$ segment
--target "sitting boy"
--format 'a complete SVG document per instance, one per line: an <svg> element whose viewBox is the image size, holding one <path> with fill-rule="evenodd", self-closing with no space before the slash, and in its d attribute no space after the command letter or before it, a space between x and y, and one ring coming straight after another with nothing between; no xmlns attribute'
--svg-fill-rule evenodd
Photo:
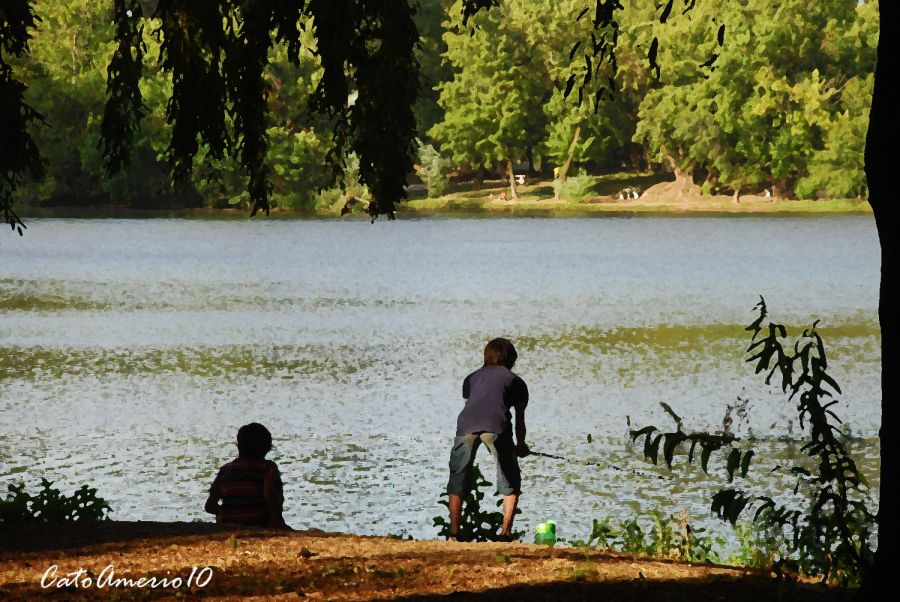
<svg viewBox="0 0 900 602"><path fill-rule="evenodd" d="M517 458L530 454L526 441L526 428L524 414L528 401L528 390L525 382L511 371L517 359L517 353L512 343L503 337L490 340L484 350L484 365L478 370L468 375L463 382L462 393L467 402L457 418L457 430L449 462L450 474L447 489L449 497L450 525L448 539L458 539L463 498L471 488L472 468L478 446L483 442L491 452L496 463L498 492L504 496L502 530L498 537L500 541L512 541L512 526L521 486L521 476ZM516 441L514 445L511 408L516 409L515 432Z"/></svg>
<svg viewBox="0 0 900 602"><path fill-rule="evenodd" d="M216 515L216 522L230 524L289 529L282 516L283 498L282 484L277 464L264 458L272 447L272 437L267 428L257 422L241 426L237 435L238 458L221 467L211 487L204 511Z"/></svg>

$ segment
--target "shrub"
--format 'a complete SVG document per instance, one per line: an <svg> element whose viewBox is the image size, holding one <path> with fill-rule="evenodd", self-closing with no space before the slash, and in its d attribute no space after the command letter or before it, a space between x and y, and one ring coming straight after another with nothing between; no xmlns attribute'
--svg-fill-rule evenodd
<svg viewBox="0 0 900 602"><path fill-rule="evenodd" d="M560 187L560 197L569 201L579 202L593 195L595 180L592 176L584 175L577 175L566 179L565 182L559 183L559 181L554 181L554 187Z"/></svg>
<svg viewBox="0 0 900 602"><path fill-rule="evenodd" d="M439 152L432 145L419 142L418 154L420 167L417 171L417 175L421 178L427 189L429 197L439 197L443 195L449 187L449 172L451 165L450 160L441 156Z"/></svg>
<svg viewBox="0 0 900 602"><path fill-rule="evenodd" d="M480 488L493 486L483 476L477 466L472 466L472 472L473 487L464 499L458 536L461 541L473 541L478 542L493 541L497 538L498 532L502 527L503 515L500 511L486 511L481 509L481 503L486 494ZM433 518L433 525L440 528L438 534L439 538L449 536L450 522L442 516L437 516ZM515 538L520 539L526 533L516 530L513 534ZM440 499L439 503L449 510L449 501ZM498 500L497 506L502 506L502 500ZM515 514L521 514L521 510L517 508ZM445 492L442 497L447 496Z"/></svg>
<svg viewBox="0 0 900 602"><path fill-rule="evenodd" d="M691 562L718 562L718 555L714 550L715 545L725 543L723 538L704 535L704 529L691 527L685 515L680 518L654 510L649 515L649 521L639 516L620 522L617 527L613 526L608 517L601 521L594 519L592 531L587 541L578 540L570 542L577 547L594 547L619 551L625 553L683 560Z"/></svg>
<svg viewBox="0 0 900 602"><path fill-rule="evenodd" d="M84 485L71 496L66 496L52 486L52 482L41 478L41 489L35 496L26 492L24 484L9 484L7 497L0 500L0 523L10 525L15 524L77 522L94 522L107 519L107 515L111 508L104 499L97 496L96 489Z"/></svg>
<svg viewBox="0 0 900 602"><path fill-rule="evenodd" d="M752 333L747 361L755 364L756 373L766 373L766 384L777 378L789 401L796 401L798 415L807 442L801 448L816 468L814 473L799 464L789 469L797 481L795 493L802 490L806 496L806 508L800 509L780 505L770 497L751 495L732 487L718 491L712 497L711 509L719 517L735 525L743 510L756 505L754 517L762 529L779 536L778 555L773 568L779 575L783 566L844 586L859 586L862 575L874 565L872 545L875 517L866 506L867 484L845 445L847 434L833 408L842 390L829 374L824 342L816 330L817 322L804 331L793 345L782 343L788 335L785 326L770 321L763 298L756 306L760 316L745 329ZM729 484L737 475L746 476L754 451L737 449L734 435L698 432L684 433L679 418L677 431L664 433L652 425L631 432L632 441L644 436L643 455L656 464L661 446L666 464L671 468L674 452L680 445L689 444L688 463L693 463L695 448L700 447L700 463L705 472L711 452L722 449L727 452L726 470Z"/></svg>

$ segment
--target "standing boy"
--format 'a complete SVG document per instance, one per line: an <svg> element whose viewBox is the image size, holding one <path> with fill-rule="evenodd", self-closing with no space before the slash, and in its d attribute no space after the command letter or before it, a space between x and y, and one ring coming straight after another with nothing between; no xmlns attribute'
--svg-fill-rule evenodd
<svg viewBox="0 0 900 602"><path fill-rule="evenodd" d="M525 442L526 430L524 413L528 402L528 391L525 382L511 371L517 358L517 353L512 343L503 337L490 340L484 350L484 365L466 377L463 383L463 397L467 401L457 420L457 430L450 458L450 476L448 484L450 519L449 539L458 539L463 498L472 486L472 468L478 446L483 441L494 457L497 471L496 483L498 492L504 496L502 530L498 538L502 541L512 541L512 524L521 488L521 476L517 458L527 456L530 450ZM511 408L516 410L514 445Z"/></svg>
<svg viewBox="0 0 900 602"><path fill-rule="evenodd" d="M266 427L258 423L250 423L239 428L237 435L238 458L221 467L211 487L204 511L215 515L218 523L289 529L282 516L283 490L279 470L274 461L264 459L272 447L272 436Z"/></svg>

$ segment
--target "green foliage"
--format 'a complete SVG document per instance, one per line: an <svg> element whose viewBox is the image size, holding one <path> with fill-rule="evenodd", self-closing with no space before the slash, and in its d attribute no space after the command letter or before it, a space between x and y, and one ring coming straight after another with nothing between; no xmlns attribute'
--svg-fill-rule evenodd
<svg viewBox="0 0 900 602"><path fill-rule="evenodd" d="M783 533L774 525L756 521L742 521L734 524L734 531L738 539L739 549L726 560L727 564L737 565L768 572L772 569L778 557L786 552Z"/></svg>
<svg viewBox="0 0 900 602"><path fill-rule="evenodd" d="M26 492L24 484L9 484L6 499L0 499L0 523L9 525L35 523L88 522L94 522L106 519L108 513L111 509L105 500L96 495L96 489L83 486L70 496L63 495L58 489L52 488L52 482L41 478L41 489L35 496Z"/></svg>
<svg viewBox="0 0 900 602"><path fill-rule="evenodd" d="M327 149L327 163L338 171L344 156L351 151L360 157L359 175L378 199L369 209L392 216L394 202L403 197L403 184L414 158L415 121L411 107L417 95L418 71L412 50L417 40L412 10L405 0L361 4L351 0L263 3L229 1L214 3L186 3L167 0L157 2L152 21L140 11L139 0L116 0L113 12L117 47L109 74L108 99L103 119L102 145L112 172L126 164L132 137L143 114L140 108L144 42L140 32L149 24L160 44L160 67L171 82L171 93L164 108L169 132L165 155L177 182L190 182L196 158L207 155L214 161L240 165L241 177L252 211L267 210L275 188L270 160L271 123L269 97L272 86L265 73L272 48L283 44L286 62L300 66L303 47L310 47L309 32L314 32L317 55L323 70L311 98L315 113L330 121L331 142ZM347 102L351 88L358 93L355 103ZM392 132L393 144L385 144L384 132Z"/></svg>
<svg viewBox="0 0 900 602"><path fill-rule="evenodd" d="M81 0L64 3L41 0L35 4L44 24L34 40L31 53L21 64L22 77L29 83L27 98L45 116L45 123L31 128L35 141L42 148L46 161L46 178L42 181L34 180L23 185L18 196L32 204L58 204L75 205L115 203L135 207L157 207L171 204L177 197L172 192L168 169L161 155L165 138L163 111L169 90L155 68L146 69L144 82L140 89L140 106L134 106L135 99L128 99L126 111L144 116L142 128L118 131L132 149L132 153L117 163L115 175L108 177L101 141L101 125L104 115L104 82L108 62L127 59L113 56L114 47L110 43L113 33L108 6ZM146 30L135 31L135 42L142 57L153 61L158 55L159 46Z"/></svg>
<svg viewBox="0 0 900 602"><path fill-rule="evenodd" d="M560 186L559 197L572 201L580 201L595 194L593 190L596 181L594 177L586 175L580 175L567 178L563 183L555 182L553 186Z"/></svg>
<svg viewBox="0 0 900 602"><path fill-rule="evenodd" d="M436 87L440 82L448 81L452 76L451 67L442 60L442 56L446 51L446 45L443 40L444 29L443 24L447 17L445 8L448 3L443 0L425 0L420 2L414 18L420 35L419 42L416 49L416 57L420 67L421 85L420 94L413 108L416 118L418 139L425 143L431 143L428 133L433 126L444 119L444 112L438 102L439 93Z"/></svg>
<svg viewBox="0 0 900 602"><path fill-rule="evenodd" d="M755 364L756 373L766 373L766 385L776 378L789 400L796 400L799 419L805 430L806 441L801 448L815 465L815 472L798 465L789 470L798 479L794 494L803 489L807 507L801 509L785 506L766 496L751 496L736 488L723 489L713 494L711 508L718 517L735 525L743 510L756 506L754 518L766 532L784 535L784 541L774 567L794 566L801 572L843 585L858 585L863 573L874 565L871 536L875 526L875 518L865 505L868 486L845 445L847 436L839 425L840 420L833 410L840 387L827 371L828 366L824 343L816 329L817 322L803 332L793 346L786 347L781 341L787 337L785 326L769 321L765 303L762 298L757 306L759 317L745 329L752 333L748 362ZM673 451L683 443L691 441L688 462L693 462L695 445L702 447L701 463L705 471L711 452L723 448L727 449L726 472L731 483L738 470L746 476L754 450L742 451L733 446L735 439L727 433L718 436L704 433L683 434L680 423L677 431L657 434L653 425L632 431L632 440L644 436L644 456L657 463L659 443L663 440L666 463L671 468Z"/></svg>
<svg viewBox="0 0 900 602"><path fill-rule="evenodd" d="M634 61L636 36L641 20L653 17L648 5L632 4L617 12L618 29L605 29L599 36L612 43L612 38L624 37L628 43L617 46L615 60L594 59L593 72L585 87L572 95L562 83L583 73L586 63L592 60L588 55L601 44L594 32L595 26L589 19L577 17L587 5L583 0L529 0L515 3L514 10L533 52L542 60L545 69L554 85L546 89L544 96L549 98L543 106L547 127L543 153L556 165L561 166L569 162L575 165L587 164L617 166L623 158L636 124L636 108L643 90L637 81L647 81L647 77L630 69ZM570 61L573 40L583 41ZM627 65L625 72L618 71L623 62ZM611 84L611 78L618 78L617 82Z"/></svg>
<svg viewBox="0 0 900 602"><path fill-rule="evenodd" d="M841 116L846 104L869 103L876 37L871 22L878 19L872 2L861 6L851 0L823 3L792 0L773 7L763 0L731 1L719 4L696 5L691 18L656 28L661 44L660 62L668 66L659 88L649 91L641 103L635 141L645 145L654 161L666 163L686 173L704 172L715 181L738 191L765 185L774 187L777 195L797 193L807 197L838 194L856 196L861 192L862 141L858 133L867 129L867 110ZM727 29L721 48L709 32L711 24L723 23ZM710 52L718 55L713 65L698 69ZM844 85L855 78L864 85Z"/></svg>
<svg viewBox="0 0 900 602"><path fill-rule="evenodd" d="M570 542L577 547L595 547L601 549L611 549L625 553L682 560L692 562L717 562L720 555L713 549L724 544L724 538L704 535L705 529L691 527L685 516L666 515L658 511L652 511L648 517L635 517L620 522L615 527L607 517L600 521L594 518L592 532L586 541L579 540Z"/></svg>
<svg viewBox="0 0 900 602"><path fill-rule="evenodd" d="M462 4L457 2L450 10L444 38L447 48L445 59L453 68L453 78L438 85L440 106L445 110L444 120L433 127L429 133L439 145L442 152L455 162L490 167L494 162L518 160L524 157L528 149L537 146L543 138L544 122L542 101L548 80L543 64L530 50L523 24L515 18L515 3L504 3L490 11L477 13L471 20L475 28L470 29L462 24Z"/></svg>
<svg viewBox="0 0 900 602"><path fill-rule="evenodd" d="M747 361L756 363L756 373L767 371L766 384L778 373L783 391L789 392L789 399L796 399L800 422L808 425L807 441L801 449L816 463L816 473L810 474L801 465L791 469L798 477L797 488L804 487L809 506L804 514L777 504L771 499L760 496L755 518L791 531L789 548L804 573L821 575L843 585L858 585L862 574L874 565L871 536L875 525L875 517L865 505L865 491L868 485L845 446L846 435L839 425L841 421L831 408L836 404L835 394L841 394L840 387L827 372L828 366L824 343L816 329L817 322L803 332L791 351L786 351L781 341L787 335L784 326L768 321L765 303L762 298L758 306L760 316L746 329L754 334L748 351L754 353Z"/></svg>
<svg viewBox="0 0 900 602"><path fill-rule="evenodd" d="M864 168L864 152L868 121L868 110L871 104L873 85L873 75L862 77L853 77L844 84L841 105L837 112L831 114L824 127L823 148L812 155L808 167L808 174L797 181L796 194L801 198L844 198L865 197L867 189Z"/></svg>
<svg viewBox="0 0 900 602"><path fill-rule="evenodd" d="M419 142L419 166L417 173L424 183L427 189L429 197L439 197L443 195L449 187L449 172L451 165L450 160L441 156L441 155L432 145Z"/></svg>
<svg viewBox="0 0 900 602"><path fill-rule="evenodd" d="M473 465L471 478L473 483L472 488L463 500L462 512L458 535L461 541L474 542L495 541L498 535L498 531L502 528L503 516L502 511L490 511L482 509L481 504L485 496L481 488L491 487L492 483L488 482L477 467ZM433 526L440 527L438 537L447 537L450 532L449 520L442 516L437 516L433 518ZM519 539L525 535L523 531L513 531L513 537ZM441 499L438 503L449 509L449 502ZM515 515L521 514L521 510L517 507ZM497 506L502 506L502 500L498 500Z"/></svg>
<svg viewBox="0 0 900 602"><path fill-rule="evenodd" d="M264 4L159 2L155 13L138 0L103 3L14 0L7 9L9 27L0 31L4 52L0 69L0 108L9 121L0 156L0 210L8 224L21 228L11 203L39 205L113 205L146 208L206 206L311 210L324 205L319 191L342 184L347 155L358 157L357 176L376 202L355 206L390 215L416 159L428 171L441 174L446 166L423 161L415 140L436 146L446 159L475 168L531 158L550 166L605 170L642 161L642 155L704 181L704 191L772 189L777 197L865 197L867 190L862 166L879 17L876 2L788 0L775 8L762 0L698 3L683 15L668 2L555 0L423 2L414 16L405 0L363 4L348 0ZM431 177L430 195L439 194L442 177Z"/></svg>

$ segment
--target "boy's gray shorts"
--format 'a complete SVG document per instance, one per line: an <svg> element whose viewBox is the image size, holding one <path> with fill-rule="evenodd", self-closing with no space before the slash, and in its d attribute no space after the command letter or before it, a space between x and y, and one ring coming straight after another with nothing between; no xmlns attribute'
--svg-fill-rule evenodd
<svg viewBox="0 0 900 602"><path fill-rule="evenodd" d="M472 486L471 470L478 447L483 442L492 454L496 465L496 491L504 496L520 493L521 476L511 429L502 433L475 433L455 437L449 463L450 475L447 487L447 493L464 496L469 492Z"/></svg>

